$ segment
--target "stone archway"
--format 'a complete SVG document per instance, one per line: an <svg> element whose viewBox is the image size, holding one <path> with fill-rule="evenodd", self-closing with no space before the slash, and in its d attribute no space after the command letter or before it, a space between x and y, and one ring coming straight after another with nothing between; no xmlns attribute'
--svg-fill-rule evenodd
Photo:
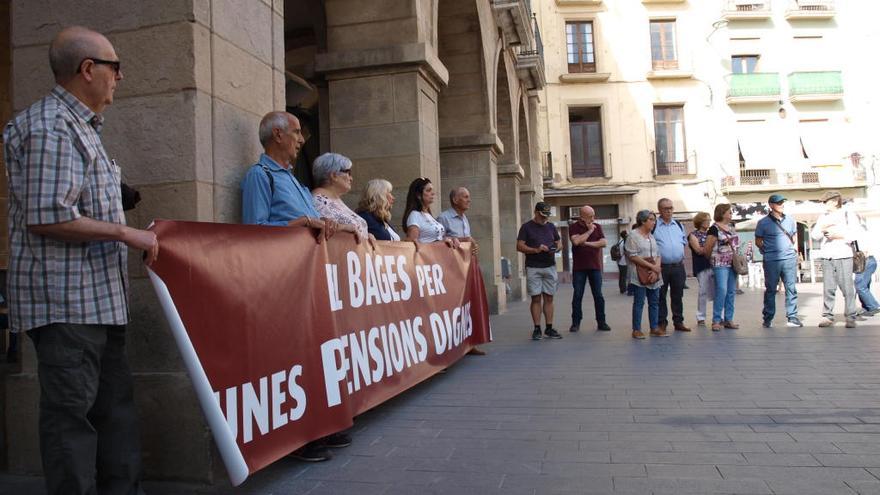
<svg viewBox="0 0 880 495"><path fill-rule="evenodd" d="M480 265L484 275L491 312L503 311L506 303L500 269L500 246L499 199L497 177L497 162L503 148L496 131L494 115L495 103L490 83L490 68L494 69L495 40L488 38L494 30L486 28L493 24L489 3L472 0L441 0L438 9L438 56L449 71L449 85L441 92L438 106L440 137L440 163L443 189L448 191L451 187L464 186L471 191L472 205L468 214L473 236L480 245Z"/></svg>
<svg viewBox="0 0 880 495"><path fill-rule="evenodd" d="M504 146L504 153L499 159L498 175L500 209L501 255L508 261L510 270L509 277L506 281L509 292L506 299L510 302L523 299L523 257L516 249L516 240L522 220L520 213L520 186L523 176L521 149L519 142L528 134L523 121L525 117L517 103L520 91L516 84L518 80L508 51L501 49L499 53L496 74L496 114L498 134Z"/></svg>

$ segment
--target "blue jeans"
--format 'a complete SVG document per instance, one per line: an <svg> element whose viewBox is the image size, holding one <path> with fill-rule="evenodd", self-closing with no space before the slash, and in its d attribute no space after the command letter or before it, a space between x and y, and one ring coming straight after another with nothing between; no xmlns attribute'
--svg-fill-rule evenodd
<svg viewBox="0 0 880 495"><path fill-rule="evenodd" d="M867 311L872 311L880 308L880 304L873 295L870 290L871 284L871 279L877 267L876 259L872 256L868 256L866 262L866 267L863 273L855 274L855 288L863 309Z"/></svg>
<svg viewBox="0 0 880 495"><path fill-rule="evenodd" d="M733 320L735 307L736 283L738 276L731 267L713 267L713 271L715 278L715 297L713 303L713 323L720 323L726 321L732 322Z"/></svg>
<svg viewBox="0 0 880 495"><path fill-rule="evenodd" d="M594 306L596 321L601 324L606 322L605 313L605 302L602 293L602 271L595 269L573 271L573 286L574 292L572 300L572 323L576 325L580 324L583 316L582 311L582 301L585 289L586 282L589 281L591 292L594 302Z"/></svg>
<svg viewBox="0 0 880 495"><path fill-rule="evenodd" d="M763 306L763 320L772 321L776 312L776 296L779 280L782 279L785 291L785 303L787 319L797 318L797 293L796 284L797 258L791 258L783 260L764 260L763 265L765 280L765 288Z"/></svg>
<svg viewBox="0 0 880 495"><path fill-rule="evenodd" d="M634 296L632 310L632 327L633 331L640 330L643 310L646 297L648 302L648 316L650 329L656 329L659 325L659 288L651 289L644 287L630 284L629 289L633 291Z"/></svg>

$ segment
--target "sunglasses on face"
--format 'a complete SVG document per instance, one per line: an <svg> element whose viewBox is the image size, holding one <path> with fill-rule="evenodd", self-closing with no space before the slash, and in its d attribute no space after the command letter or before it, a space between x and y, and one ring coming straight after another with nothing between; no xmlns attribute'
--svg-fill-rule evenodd
<svg viewBox="0 0 880 495"><path fill-rule="evenodd" d="M82 70L82 63L88 60L92 61L95 65L106 65L110 66L114 73L119 74L121 67L121 62L117 60L118 61L105 60L91 57L87 57L81 61L77 70L79 74Z"/></svg>

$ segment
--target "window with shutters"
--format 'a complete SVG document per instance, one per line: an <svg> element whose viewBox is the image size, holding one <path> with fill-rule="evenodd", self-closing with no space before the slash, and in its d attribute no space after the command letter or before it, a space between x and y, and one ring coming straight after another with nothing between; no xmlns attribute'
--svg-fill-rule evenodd
<svg viewBox="0 0 880 495"><path fill-rule="evenodd" d="M675 39L675 20L652 20L650 23L652 66L654 70L675 69L679 69Z"/></svg>
<svg viewBox="0 0 880 495"><path fill-rule="evenodd" d="M655 155L657 175L683 175L688 174L688 165L687 160L682 106L654 106L655 145Z"/></svg>
<svg viewBox="0 0 880 495"><path fill-rule="evenodd" d="M567 58L569 73L596 73L595 48L593 30L593 23L588 21L570 22L566 23Z"/></svg>
<svg viewBox="0 0 880 495"><path fill-rule="evenodd" d="M569 125L571 149L571 156L572 176L576 178L605 177L602 132L601 112L599 107L588 107L586 108L574 108L569 111Z"/></svg>

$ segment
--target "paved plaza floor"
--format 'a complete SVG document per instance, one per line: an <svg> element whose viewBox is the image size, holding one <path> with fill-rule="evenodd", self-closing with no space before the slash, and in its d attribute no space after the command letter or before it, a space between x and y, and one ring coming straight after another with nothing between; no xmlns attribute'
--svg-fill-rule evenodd
<svg viewBox="0 0 880 495"><path fill-rule="evenodd" d="M748 290L736 300L740 330L677 332L669 338L635 341L630 338L631 299L617 293L615 281L606 284L607 311L612 332L595 332L590 294L585 295L585 321L579 334L569 334L571 286L563 286L558 296L556 324L565 339L533 342L527 304L517 304L505 314L491 318L495 342L483 347L489 354L483 357L468 356L448 370L359 418L353 430L354 444L326 463L306 464L284 458L236 488L224 485L210 487L151 482L146 485L149 494L372 494L417 495L443 494L516 495L597 493L880 494L880 315L854 329L844 329L842 320L833 328L819 329L820 285L799 285L805 329L786 328L779 317L773 329L761 329L761 292ZM0 476L1 493L43 493L40 478ZM697 282L690 278L684 301L689 325L693 325Z"/></svg>

